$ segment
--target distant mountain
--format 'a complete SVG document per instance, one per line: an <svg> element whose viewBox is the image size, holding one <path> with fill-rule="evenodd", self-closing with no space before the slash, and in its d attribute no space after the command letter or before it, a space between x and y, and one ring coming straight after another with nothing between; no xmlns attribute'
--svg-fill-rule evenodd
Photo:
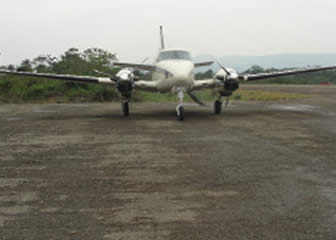
<svg viewBox="0 0 336 240"><path fill-rule="evenodd" d="M194 61L197 62L206 61L215 59L219 61L225 66L233 68L239 72L244 71L251 67L253 65L258 65L264 68L289 68L293 67L296 68L310 66L321 66L336 65L336 54L279 54L277 55L255 56L229 56L217 57L209 55L205 55L194 57ZM220 68L215 64L210 68L215 71L216 71ZM205 71L209 69L209 67L197 69L200 71Z"/></svg>

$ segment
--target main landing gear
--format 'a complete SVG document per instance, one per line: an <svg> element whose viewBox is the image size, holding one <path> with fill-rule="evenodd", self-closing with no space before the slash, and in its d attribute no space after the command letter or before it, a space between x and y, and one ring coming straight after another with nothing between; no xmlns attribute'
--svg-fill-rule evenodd
<svg viewBox="0 0 336 240"><path fill-rule="evenodd" d="M222 112L222 101L218 100L217 99L214 103L214 112L217 116L218 115Z"/></svg>
<svg viewBox="0 0 336 240"><path fill-rule="evenodd" d="M221 114L222 110L222 106L223 104L221 98L220 100L216 100L214 103L214 113L217 115ZM229 103L229 97L227 97L226 100L225 104L225 108L227 108Z"/></svg>
<svg viewBox="0 0 336 240"><path fill-rule="evenodd" d="M122 111L123 115L127 117L128 115L129 117L129 102L127 101L125 101L121 103L122 107L121 105L122 109Z"/></svg>

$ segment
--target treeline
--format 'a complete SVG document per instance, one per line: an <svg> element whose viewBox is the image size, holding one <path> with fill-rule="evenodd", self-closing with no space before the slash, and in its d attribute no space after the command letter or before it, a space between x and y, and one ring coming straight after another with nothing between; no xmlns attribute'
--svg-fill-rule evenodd
<svg viewBox="0 0 336 240"><path fill-rule="evenodd" d="M281 77L277 78L262 80L253 82L253 84L316 84L331 83L336 84L336 71L324 71L322 72L312 73L300 74L292 76ZM282 71L287 70L291 70L290 68L282 69L270 68L272 69L264 69L258 65L254 65L244 72L242 74L247 74L268 73ZM211 69L203 73L197 73L195 77L198 79L202 79L209 78L213 77L215 73Z"/></svg>
<svg viewBox="0 0 336 240"><path fill-rule="evenodd" d="M60 80L51 80L39 79L31 77L25 77L2 75L0 77L0 100L3 102L17 102L37 100L44 100L50 98L54 98L60 101L110 101L118 98L118 94L116 90L112 88L96 84L87 84L68 82ZM23 61L18 66L10 65L0 67L1 69L31 72L65 74L73 74L91 76L100 76L94 71L97 70L107 74L114 75L118 70L110 67L111 63L116 60L116 55L102 49L92 48L86 50L82 52L75 48L71 48L58 58L48 55L41 55L32 60L27 59Z"/></svg>

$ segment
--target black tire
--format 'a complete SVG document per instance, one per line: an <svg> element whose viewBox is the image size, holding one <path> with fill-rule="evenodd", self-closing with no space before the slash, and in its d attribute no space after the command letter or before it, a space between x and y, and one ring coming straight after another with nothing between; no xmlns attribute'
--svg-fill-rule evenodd
<svg viewBox="0 0 336 240"><path fill-rule="evenodd" d="M222 102L218 100L214 102L214 112L217 116L218 115L222 112Z"/></svg>
<svg viewBox="0 0 336 240"><path fill-rule="evenodd" d="M129 116L129 103L128 102L124 102L123 104L122 102L122 111L124 116Z"/></svg>
<svg viewBox="0 0 336 240"><path fill-rule="evenodd" d="M184 121L184 109L181 105L178 110L177 117L179 121Z"/></svg>

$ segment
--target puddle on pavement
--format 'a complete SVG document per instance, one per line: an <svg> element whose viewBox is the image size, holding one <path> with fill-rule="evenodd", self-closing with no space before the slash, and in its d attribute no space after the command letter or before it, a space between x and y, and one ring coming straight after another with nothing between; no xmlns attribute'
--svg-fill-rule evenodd
<svg viewBox="0 0 336 240"><path fill-rule="evenodd" d="M318 107L310 105L298 104L273 104L267 108L278 110L293 111L302 111L300 112L310 111L310 112L317 109Z"/></svg>
<svg viewBox="0 0 336 240"><path fill-rule="evenodd" d="M113 240L118 239L123 239L132 240L145 239L152 240L150 239L157 240L161 240L166 239L169 237L170 233L169 231L165 231L154 229L149 229L147 230L130 231L126 232L117 232L110 234L105 235L104 238L104 239L109 240L109 239Z"/></svg>
<svg viewBox="0 0 336 240"><path fill-rule="evenodd" d="M49 208L40 209L40 212L45 213L54 213L58 211L60 209L51 207Z"/></svg>
<svg viewBox="0 0 336 240"><path fill-rule="evenodd" d="M17 215L26 213L32 208L28 206L13 206L11 207L0 207L0 214L11 215Z"/></svg>
<svg viewBox="0 0 336 240"><path fill-rule="evenodd" d="M0 228L5 226L6 222L11 220L11 218L2 216L0 216Z"/></svg>
<svg viewBox="0 0 336 240"><path fill-rule="evenodd" d="M28 181L27 179L17 178L0 178L0 188L3 187L17 187L19 185L24 183Z"/></svg>
<svg viewBox="0 0 336 240"><path fill-rule="evenodd" d="M188 192L183 194L183 197L201 197L199 196L212 197L216 198L225 197L229 197L239 195L239 193L235 191L227 190L229 191L210 191Z"/></svg>
<svg viewBox="0 0 336 240"><path fill-rule="evenodd" d="M37 193L35 192L25 192L21 193L18 193L14 195L8 195L0 196L0 202L12 202L21 203L37 201L39 199Z"/></svg>
<svg viewBox="0 0 336 240"><path fill-rule="evenodd" d="M201 209L201 205L194 203L190 201L176 200L174 195L168 194L164 194L156 193L148 194L136 193L138 194L131 193L130 198L134 198L132 202L128 203L126 207L116 213L116 221L124 223L129 223L142 221L146 222L150 221L155 222L165 223L174 222L193 222L198 215L197 209ZM124 199L127 198L127 193L122 193L124 194L120 197Z"/></svg>
<svg viewBox="0 0 336 240"><path fill-rule="evenodd" d="M5 119L8 121L18 121L22 120L22 118L16 117L12 117Z"/></svg>

